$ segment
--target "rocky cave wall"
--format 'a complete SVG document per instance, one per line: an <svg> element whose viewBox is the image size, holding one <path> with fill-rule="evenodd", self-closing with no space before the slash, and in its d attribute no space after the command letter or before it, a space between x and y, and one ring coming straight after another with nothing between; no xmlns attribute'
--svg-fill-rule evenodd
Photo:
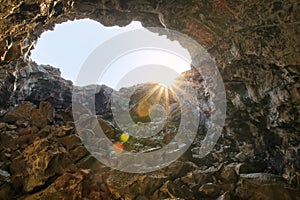
<svg viewBox="0 0 300 200"><path fill-rule="evenodd" d="M38 37L46 30L52 29L56 23L83 18L93 19L107 26L117 25L124 26L135 20L141 21L144 26L158 26L176 30L191 36L207 49L210 54L215 58L225 85L227 98L227 115L222 135L212 153L202 160L179 161L157 175L137 175L131 176L107 169L95 170L93 175L98 174L102 193L97 195L113 195L108 198L149 198L151 192L155 197L196 199L200 198L235 198L292 199L299 195L299 187L300 151L299 147L300 121L300 55L299 51L300 15L300 4L297 0L281 1L219 1L194 1L134 0L126 1L120 0L106 1L90 0L86 1L74 0L41 1L37 0L3 0L0 6L0 55L1 59L0 70L0 106L2 115L25 99L38 105L41 100L47 100L65 117L69 111L60 111L68 107L68 95L57 99L45 98L44 94L37 96L28 94L30 98L20 88L28 83L34 72L42 74L44 79L62 88L61 93L68 94L71 83L60 78L60 74L53 69L41 70L37 67L24 74L28 68L28 57ZM85 169L95 162L89 155L78 161L76 155L84 152L78 140L75 147L67 141L77 140L69 131L70 125L63 124L62 131L69 133L60 135L44 139L48 133L57 132L48 127L54 126L51 118L40 126L35 126L34 117L27 116L32 120L30 131L39 135L40 140L31 145L37 136L34 134L24 141L17 141L20 145L24 143L24 149L19 153L12 153L6 143L16 143L9 131L20 133L19 127L24 128L22 123L15 127L10 125L16 121L1 119L5 122L1 130L1 169L10 174L10 181L0 178L1 194L7 197L47 198L54 189L59 195L66 195L58 186L79 198L94 198L89 195L97 192L95 181ZM57 159L65 159L65 166L55 168L46 174L40 166L32 167L34 162L30 156L42 157L45 150L42 144L45 139L53 150L51 155L46 156L46 163L57 163ZM25 175L15 167L16 163L23 163L23 169L30 171ZM214 166L216 171L201 171L201 166ZM72 179L76 180L76 194L70 190ZM67 153L55 147L57 143L62 143ZM37 173L37 180L30 179L30 173ZM234 172L230 169L239 167L239 171ZM36 80L43 87L38 75ZM1 178L8 174L1 171ZM86 191L89 183L94 186ZM145 189L152 184L153 190ZM34 113L42 112L39 107ZM163 178L167 171L172 173ZM68 168L67 173L60 168ZM126 176L131 177L131 181L126 180ZM117 184L121 179L124 184ZM22 156L27 158L21 162ZM29 106L30 110L37 109ZM37 170L32 172L29 168ZM7 153L12 155L7 157ZM227 177L230 181L226 182Z"/></svg>

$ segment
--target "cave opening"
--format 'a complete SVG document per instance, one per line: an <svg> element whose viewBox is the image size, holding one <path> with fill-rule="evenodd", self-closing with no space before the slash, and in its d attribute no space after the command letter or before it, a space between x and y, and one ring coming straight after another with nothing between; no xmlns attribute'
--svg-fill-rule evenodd
<svg viewBox="0 0 300 200"><path fill-rule="evenodd" d="M150 33L139 21L133 21L124 27L116 26L107 27L98 22L87 18L71 21L69 20L60 24L56 24L53 30L49 30L42 33L37 41L35 46L30 53L30 61L33 61L39 65L48 65L60 69L62 77L73 82L73 84L82 86L87 84L76 83L76 80L84 63L92 52L108 40L112 40L116 36L126 32L142 29ZM118 90L123 87L129 87L134 85L152 82L161 84L162 86L167 87L173 84L176 78L182 73L191 69L190 62L178 59L178 57L162 51L148 50L139 50L119 58L107 69L102 81L95 83L88 82L91 84L103 84ZM150 64L154 59L159 60L161 64L157 65ZM154 36L160 39L164 36L151 32ZM171 42L178 43L179 47L184 49L176 40ZM118 48L117 45L111 48ZM168 40L166 37L164 40Z"/></svg>

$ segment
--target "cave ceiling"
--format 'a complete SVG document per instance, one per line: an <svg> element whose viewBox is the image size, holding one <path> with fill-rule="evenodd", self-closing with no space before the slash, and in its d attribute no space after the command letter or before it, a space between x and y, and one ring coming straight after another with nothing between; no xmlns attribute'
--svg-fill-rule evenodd
<svg viewBox="0 0 300 200"><path fill-rule="evenodd" d="M250 62L274 64L278 66L296 65L300 63L299 48L299 21L300 17L299 10L299 2L295 0L285 1L221 1L217 0L211 1L170 1L132 0L128 1L116 0L111 1L101 0L76 1L60 0L56 1L50 0L45 1L37 0L21 0L10 1L4 0L1 5L0 34L0 54L2 64L22 57L33 47L32 43L36 42L41 33L47 30L52 30L55 24L77 19L88 18L95 20L106 26L125 26L133 20L141 21L144 27L164 27L184 33L194 38L203 46L222 64L229 63L233 60L244 60Z"/></svg>

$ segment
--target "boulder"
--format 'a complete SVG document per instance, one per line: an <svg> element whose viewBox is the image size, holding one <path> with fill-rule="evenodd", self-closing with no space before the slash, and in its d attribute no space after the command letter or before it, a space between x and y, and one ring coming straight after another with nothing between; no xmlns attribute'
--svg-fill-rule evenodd
<svg viewBox="0 0 300 200"><path fill-rule="evenodd" d="M13 123L17 121L18 120L25 120L25 121L30 119L31 112L37 107L32 103L30 102L26 102L19 105L12 110L6 113L3 118L2 120L5 122L9 123Z"/></svg>

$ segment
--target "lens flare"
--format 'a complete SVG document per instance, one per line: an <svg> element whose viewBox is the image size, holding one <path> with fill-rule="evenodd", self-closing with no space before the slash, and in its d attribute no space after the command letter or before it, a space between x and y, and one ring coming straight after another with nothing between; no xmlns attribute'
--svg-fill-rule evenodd
<svg viewBox="0 0 300 200"><path fill-rule="evenodd" d="M120 137L120 141L125 143L126 142L129 140L129 134L127 133L122 133Z"/></svg>
<svg viewBox="0 0 300 200"><path fill-rule="evenodd" d="M176 95L173 89L172 88L176 86L165 86L164 84L160 83L155 83L155 86L141 96L137 102L135 111L138 116L141 117L145 117L149 115L150 108L154 105L163 103L166 110L166 112L168 115L170 111L170 107L169 109L171 99L177 99Z"/></svg>
<svg viewBox="0 0 300 200"><path fill-rule="evenodd" d="M123 152L124 150L124 144L121 142L115 142L113 146L113 152L114 150L115 154L119 154Z"/></svg>

